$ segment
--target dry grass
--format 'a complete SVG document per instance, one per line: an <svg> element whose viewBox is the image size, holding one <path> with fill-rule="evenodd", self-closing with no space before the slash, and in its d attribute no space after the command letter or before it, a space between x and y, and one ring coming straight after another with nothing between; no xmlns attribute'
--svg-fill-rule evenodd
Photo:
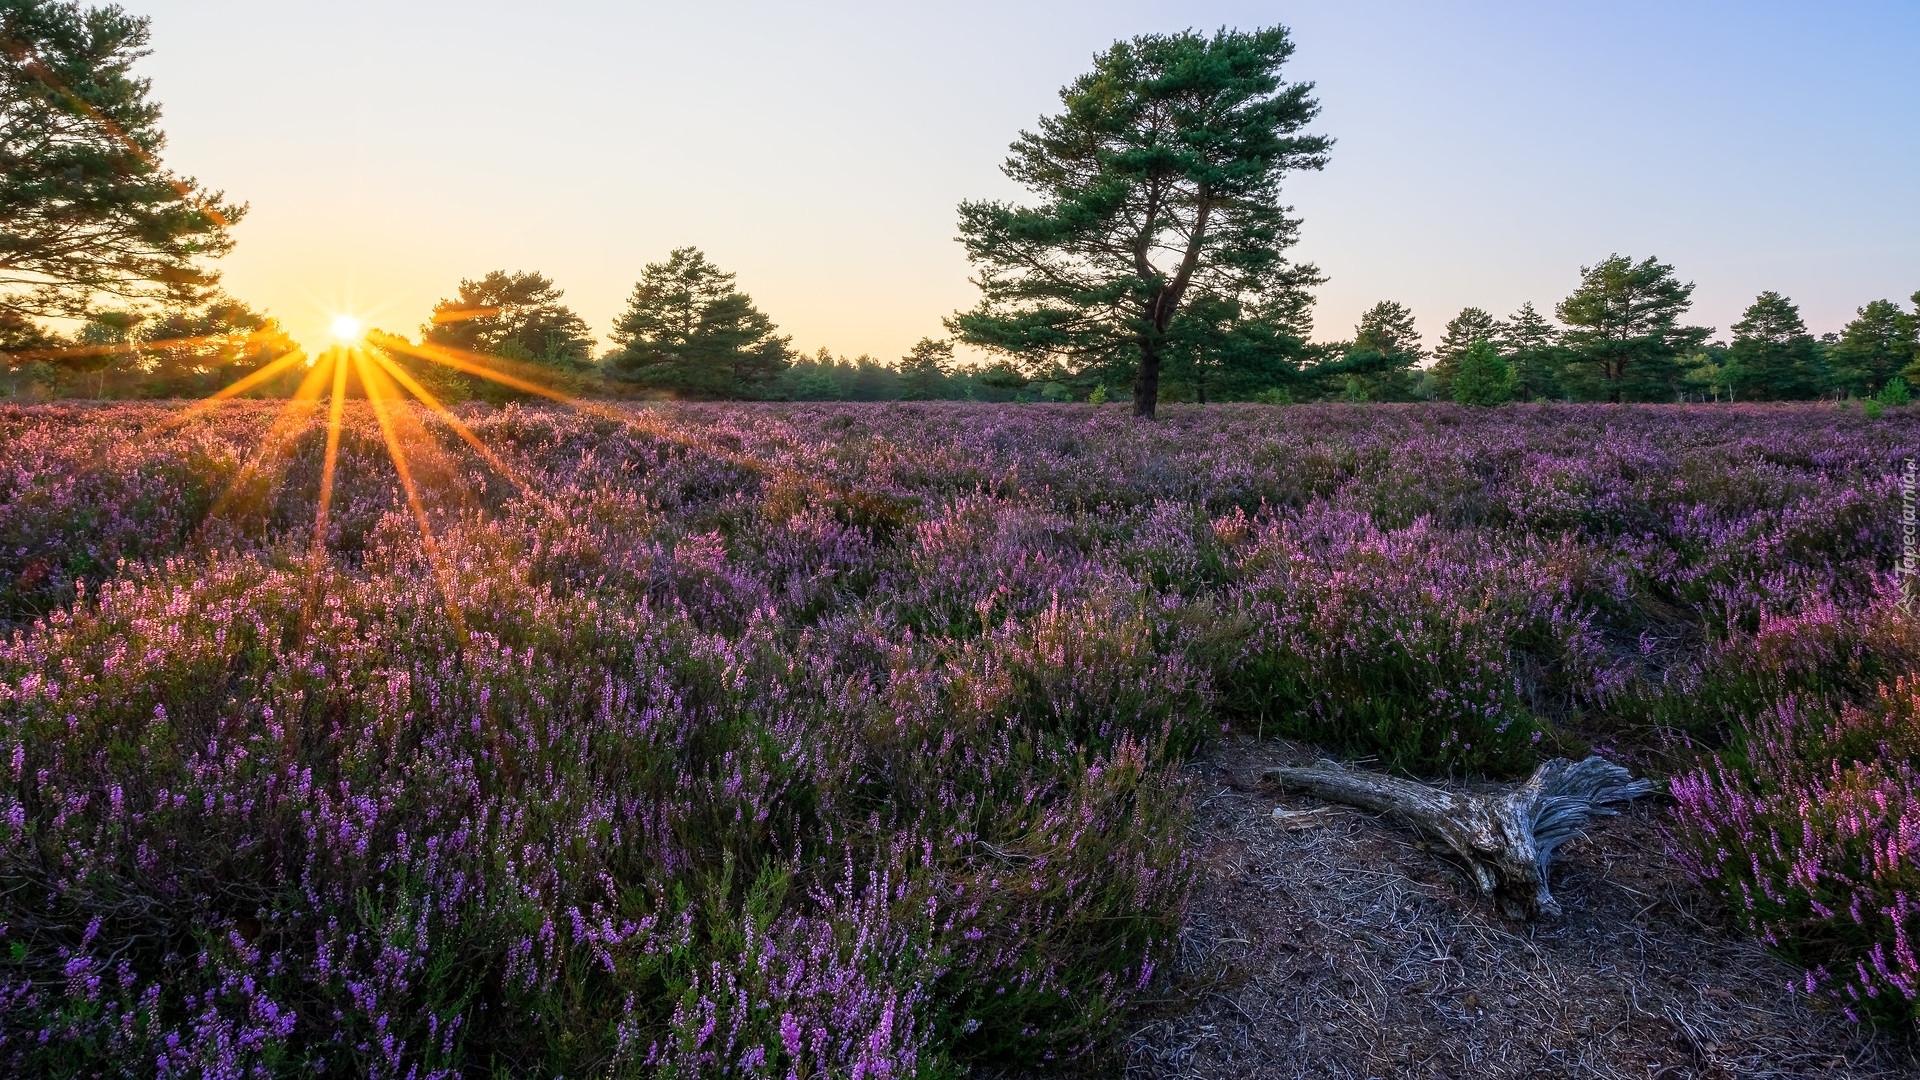
<svg viewBox="0 0 1920 1080"><path fill-rule="evenodd" d="M1569 912L1565 920L1520 924L1503 919L1448 862L1395 822L1250 785L1265 766L1306 763L1319 755L1303 746L1245 741L1223 745L1197 765L1207 786L1195 825L1197 888L1170 981L1121 1048L1120 1072L1135 1078L1207 1077L1882 1077L1920 1074L1912 1042L1868 1034L1783 992L1792 970L1755 945L1731 934L1667 856L1651 799L1562 849L1552 885Z"/></svg>

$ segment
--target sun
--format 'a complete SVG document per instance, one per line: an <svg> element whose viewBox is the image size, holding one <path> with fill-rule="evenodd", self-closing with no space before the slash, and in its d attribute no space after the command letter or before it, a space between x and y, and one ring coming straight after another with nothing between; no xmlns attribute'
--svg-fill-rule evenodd
<svg viewBox="0 0 1920 1080"><path fill-rule="evenodd" d="M362 340L365 334L365 328L360 320L352 315L342 314L333 317L330 324L330 330L333 336L341 342L349 344L357 343Z"/></svg>

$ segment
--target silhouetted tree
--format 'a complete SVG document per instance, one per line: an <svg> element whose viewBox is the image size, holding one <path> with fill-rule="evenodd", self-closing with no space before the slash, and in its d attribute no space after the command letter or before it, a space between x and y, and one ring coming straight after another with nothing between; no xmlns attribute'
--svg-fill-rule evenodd
<svg viewBox="0 0 1920 1080"><path fill-rule="evenodd" d="M704 398L750 398L763 396L789 363L788 338L777 335L777 327L734 285L735 275L718 270L696 247L674 249L667 262L648 264L610 338L620 347L604 359L611 375L647 388Z"/></svg>
<svg viewBox="0 0 1920 1080"><path fill-rule="evenodd" d="M546 276L535 272L491 271L479 280L461 280L456 297L435 303L430 322L421 328L422 337L429 342L477 353L510 357L568 369L589 362L593 343L584 320L560 301L564 293Z"/></svg>
<svg viewBox="0 0 1920 1080"><path fill-rule="evenodd" d="M1297 134L1318 112L1308 84L1285 84L1278 74L1294 48L1284 28L1148 36L1117 43L1096 58L1094 70L1061 91L1063 110L1014 143L1003 172L1040 198L1037 207L970 201L960 206L960 233L984 294L978 306L947 321L958 339L1015 357L1031 371L1057 364L1069 371L1130 372L1136 416L1152 417L1159 398L1162 363L1191 297L1207 296L1254 306L1272 303L1276 294L1306 290L1320 280L1315 270L1286 261L1299 225L1278 202L1280 181L1289 169L1318 169L1325 163L1329 139Z"/></svg>
<svg viewBox="0 0 1920 1080"><path fill-rule="evenodd" d="M276 321L229 297L219 296L194 309L166 311L141 325L139 335L141 346L135 356L135 392L144 397L197 397L216 391L297 347ZM288 379L261 387L264 393L285 392Z"/></svg>
<svg viewBox="0 0 1920 1080"><path fill-rule="evenodd" d="M536 272L491 271L478 280L461 280L455 297L438 300L427 323L420 328L423 342L529 365L518 373L564 394L581 392L591 359L592 341L584 321L560 301L564 294L548 277ZM399 351L391 351L391 360L407 369L438 398L457 400L472 396L494 403L528 400L534 396L479 377L466 376Z"/></svg>
<svg viewBox="0 0 1920 1080"><path fill-rule="evenodd" d="M135 307L155 302L186 306L198 304L219 276L201 262L231 249L228 228L246 209L166 169L157 157L165 142L148 80L132 75L132 65L146 53L150 23L115 6L87 8L54 0L5 0L0 12L0 311L30 317L83 316L104 296Z"/></svg>
<svg viewBox="0 0 1920 1080"><path fill-rule="evenodd" d="M1581 397L1610 401L1672 401L1679 395L1682 372L1680 360L1711 333L1711 329L1680 326L1679 319L1688 311L1693 284L1680 284L1670 266L1650 257L1638 263L1617 254L1592 267L1582 267L1582 285L1556 308L1558 318L1567 328L1561 340L1569 350L1561 382Z"/></svg>
<svg viewBox="0 0 1920 1080"><path fill-rule="evenodd" d="M138 362L136 354L143 314L123 309L93 312L77 333L74 346L54 354L53 362L60 371L70 394L76 391L95 398L105 398L108 380L136 370Z"/></svg>
<svg viewBox="0 0 1920 1080"><path fill-rule="evenodd" d="M0 308L0 369L4 369L6 379L5 392L8 397L36 395L52 388L58 372L47 360L51 350L66 342L39 323L16 312Z"/></svg>

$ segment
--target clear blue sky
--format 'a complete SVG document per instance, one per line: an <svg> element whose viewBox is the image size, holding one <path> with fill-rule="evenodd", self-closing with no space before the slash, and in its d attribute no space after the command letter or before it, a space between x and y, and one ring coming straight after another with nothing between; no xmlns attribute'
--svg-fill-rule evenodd
<svg viewBox="0 0 1920 1080"><path fill-rule="evenodd" d="M1321 131L1338 139L1328 170L1294 178L1286 195L1306 221L1300 253L1332 277L1320 293L1317 333L1345 337L1362 308L1388 297L1412 305L1429 342L1463 304L1505 313L1527 299L1546 311L1575 284L1579 268L1613 253L1660 256L1697 284L1695 320L1725 330L1758 290L1777 289L1798 301L1815 331L1837 329L1861 303L1920 290L1920 2L1293 3L1024 0L965 4L415 0L127 0L154 21L154 55L145 66L166 109L170 164L253 204L227 268L229 288L309 336L340 306L367 310L380 325L410 332L459 279L501 267L550 273L602 337L644 264L685 243L704 247L802 347L894 357L974 295L954 232L959 199L1018 194L996 171L1007 146L1110 41L1145 32L1286 24L1299 45L1289 76L1318 83Z"/></svg>

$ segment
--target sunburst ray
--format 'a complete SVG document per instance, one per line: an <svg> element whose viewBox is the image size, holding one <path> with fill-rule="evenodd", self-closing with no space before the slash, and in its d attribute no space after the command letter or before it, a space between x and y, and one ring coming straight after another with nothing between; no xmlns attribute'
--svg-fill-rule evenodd
<svg viewBox="0 0 1920 1080"><path fill-rule="evenodd" d="M430 317L433 325L445 325L475 319L492 317L501 313L503 309L498 307L481 307L437 311Z"/></svg>
<svg viewBox="0 0 1920 1080"><path fill-rule="evenodd" d="M259 330L241 334L217 334L183 337L52 347L17 351L8 354L15 362L80 358L194 347L210 344L241 344L279 338L280 334L275 331Z"/></svg>
<svg viewBox="0 0 1920 1080"><path fill-rule="evenodd" d="M159 431L168 431L183 425L211 410L217 404L247 391L289 370L307 359L307 354L297 347L290 352L268 363L225 387L191 403L163 418L154 428Z"/></svg>
<svg viewBox="0 0 1920 1080"><path fill-rule="evenodd" d="M326 559L326 545L344 413L347 370L343 349L335 348L325 354L322 362L331 366L332 394L329 408L326 439L310 554L316 572Z"/></svg>
<svg viewBox="0 0 1920 1080"><path fill-rule="evenodd" d="M489 447L453 412L400 366L379 352L372 352L372 358L383 373L416 398L452 430L492 468L511 483L526 498L547 507L547 500L536 492L517 470L504 461Z"/></svg>
<svg viewBox="0 0 1920 1080"><path fill-rule="evenodd" d="M427 342L415 344L399 336L371 330L366 337L370 345L431 362L483 378L509 388L566 404L575 401L571 396L542 384L534 379L511 373L510 367L529 367L500 358Z"/></svg>
<svg viewBox="0 0 1920 1080"><path fill-rule="evenodd" d="M254 483L257 477L266 475L270 483L284 465L284 450L297 432L309 423L313 409L331 372L325 364L314 364L308 370L293 394L276 413L255 453L226 486L199 528L202 535L216 521L238 521L242 528L265 506L268 492Z"/></svg>
<svg viewBox="0 0 1920 1080"><path fill-rule="evenodd" d="M448 616L459 639L464 642L467 636L465 622L458 603L450 570L437 541L402 440L397 434L394 407L404 408L404 401L398 401L391 382L374 366L367 363L365 350L354 350L351 354L358 378L365 390L410 510L421 535L424 553L435 578Z"/></svg>

